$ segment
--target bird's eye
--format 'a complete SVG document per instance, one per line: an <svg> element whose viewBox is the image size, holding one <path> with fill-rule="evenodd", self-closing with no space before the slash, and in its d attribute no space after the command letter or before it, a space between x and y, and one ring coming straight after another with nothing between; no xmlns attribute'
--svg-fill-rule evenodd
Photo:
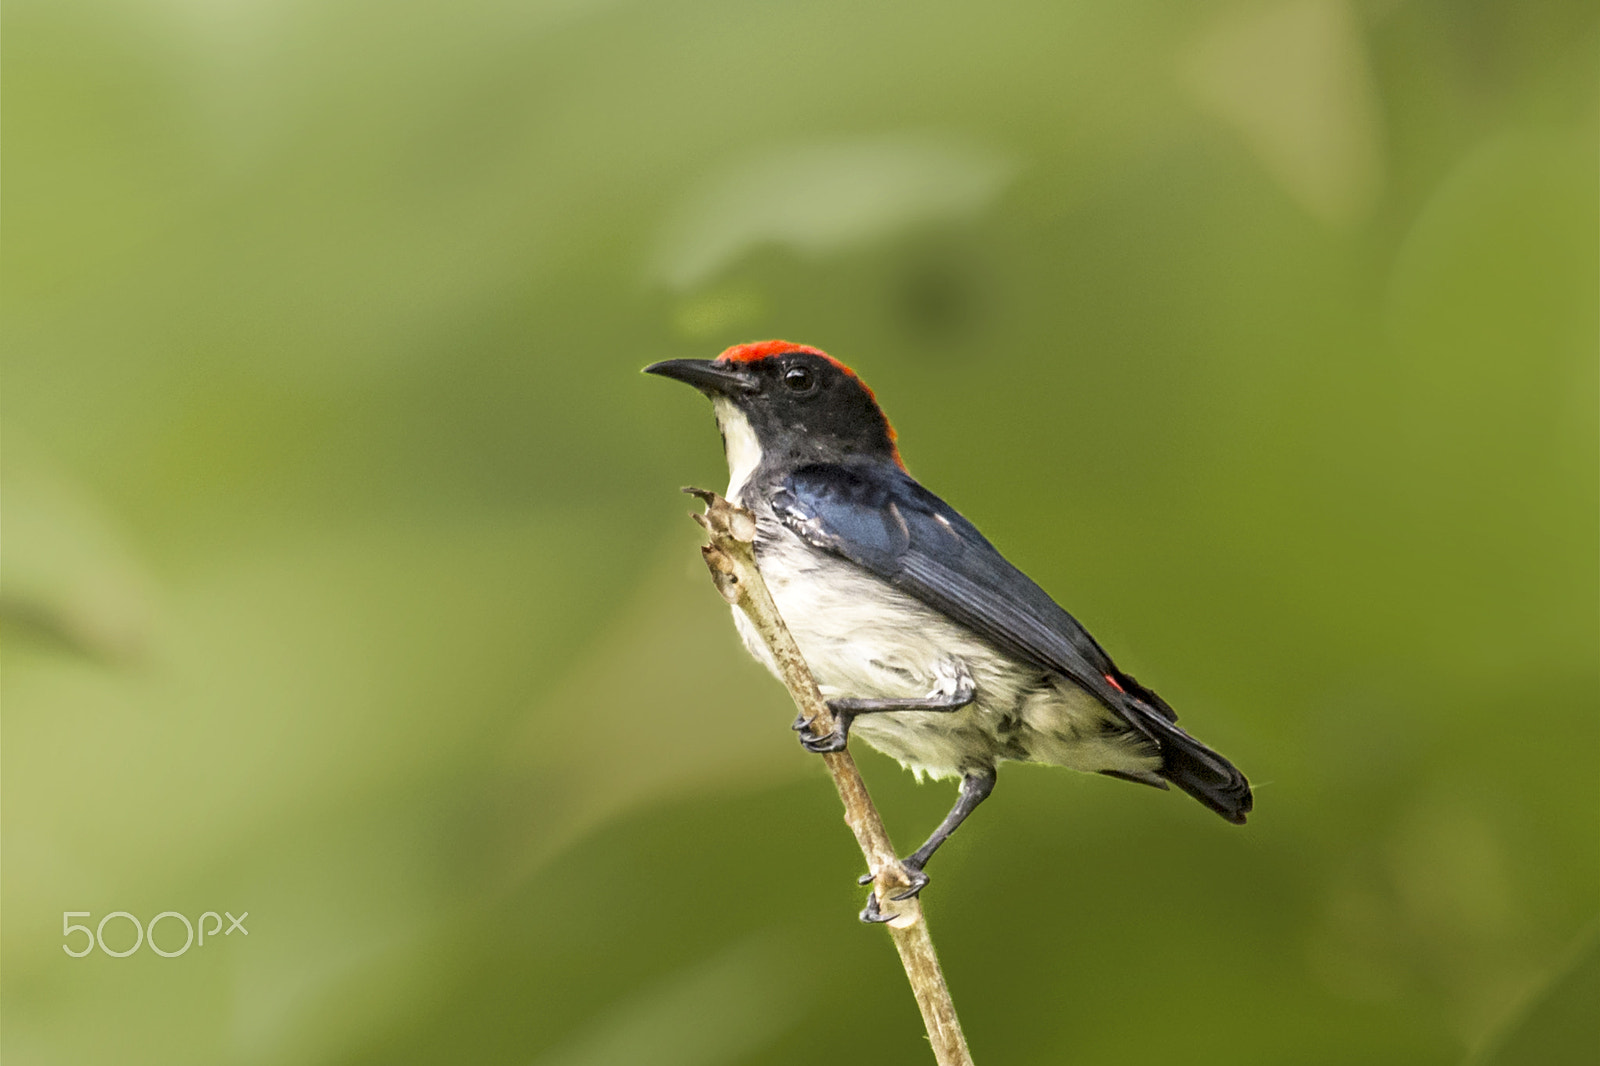
<svg viewBox="0 0 1600 1066"><path fill-rule="evenodd" d="M810 369L802 366L795 366L786 371L783 378L785 384L791 391L804 392L810 390L814 384L814 375Z"/></svg>

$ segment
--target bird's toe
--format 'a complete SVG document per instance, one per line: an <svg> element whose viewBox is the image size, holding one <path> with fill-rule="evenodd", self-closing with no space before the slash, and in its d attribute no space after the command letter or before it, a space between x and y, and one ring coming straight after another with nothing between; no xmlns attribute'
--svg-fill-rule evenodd
<svg viewBox="0 0 1600 1066"><path fill-rule="evenodd" d="M924 871L917 867L906 865L905 870L912 883L909 887L889 897L895 901L901 901L917 896L929 882L929 877Z"/></svg>
<svg viewBox="0 0 1600 1066"><path fill-rule="evenodd" d="M872 924L886 923L892 920L893 916L882 912L879 906L876 891L869 896L866 906L859 914L859 918L863 923Z"/></svg>
<svg viewBox="0 0 1600 1066"><path fill-rule="evenodd" d="M847 747L847 736L841 731L836 729L832 732L821 737L814 736L808 732L800 732L799 737L800 743L807 751L817 754L823 754L841 751Z"/></svg>

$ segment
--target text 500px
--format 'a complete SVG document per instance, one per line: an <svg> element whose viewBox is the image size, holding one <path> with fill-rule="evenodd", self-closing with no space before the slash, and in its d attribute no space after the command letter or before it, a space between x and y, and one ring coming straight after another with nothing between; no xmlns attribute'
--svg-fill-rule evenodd
<svg viewBox="0 0 1600 1066"><path fill-rule="evenodd" d="M244 922L250 912L244 911L237 918L229 912L204 911L194 923L177 911L164 911L152 918L147 925L127 911L114 911L104 915L92 930L88 925L73 923L74 918L92 918L92 912L63 912L63 951L71 957L85 957L98 947L104 954L119 958L131 955L145 944L158 955L169 958L183 955L195 944L198 926L198 945L204 947L208 936L214 939L220 931L224 937L238 932L248 937ZM170 950L157 943L157 928L164 920L169 924L162 937L170 944L176 940L176 926L180 924L184 931L182 944ZM111 925L114 945L107 945L106 928L115 918L123 921ZM71 941L78 932L83 935L82 948L75 951ZM223 929L223 916L228 920L227 929ZM131 946L121 946L127 944L129 934L132 938ZM127 925L132 929L124 932Z"/></svg>

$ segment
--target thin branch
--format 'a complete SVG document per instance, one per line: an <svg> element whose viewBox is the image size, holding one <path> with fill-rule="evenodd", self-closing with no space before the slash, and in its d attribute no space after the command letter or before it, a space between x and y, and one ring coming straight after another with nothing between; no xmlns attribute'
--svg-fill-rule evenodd
<svg viewBox="0 0 1600 1066"><path fill-rule="evenodd" d="M850 753L846 750L822 755L845 806L845 820L854 833L871 871L881 912L889 917L887 925L919 1007L939 1066L972 1066L972 1061L918 899L892 901L892 895L913 885L900 862ZM833 717L799 649L784 622L757 567L753 547L756 530L755 516L710 491L685 489L707 504L706 514L692 516L709 533L711 544L701 548L716 586L726 600L740 609L763 638L799 711L813 722L813 735L824 736L834 728Z"/></svg>

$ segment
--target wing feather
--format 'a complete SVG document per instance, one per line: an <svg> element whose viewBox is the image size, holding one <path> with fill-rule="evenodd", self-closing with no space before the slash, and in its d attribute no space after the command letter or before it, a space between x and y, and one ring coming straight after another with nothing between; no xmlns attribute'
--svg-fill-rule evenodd
<svg viewBox="0 0 1600 1066"><path fill-rule="evenodd" d="M1008 653L1065 676L1092 693L1141 732L1150 734L1149 714L1173 720L1173 711L1133 680L1121 672L1085 629L1027 576L1010 564L968 520L900 471L817 463L795 470L773 497L774 510L785 525L811 544L845 558L969 628Z"/></svg>

